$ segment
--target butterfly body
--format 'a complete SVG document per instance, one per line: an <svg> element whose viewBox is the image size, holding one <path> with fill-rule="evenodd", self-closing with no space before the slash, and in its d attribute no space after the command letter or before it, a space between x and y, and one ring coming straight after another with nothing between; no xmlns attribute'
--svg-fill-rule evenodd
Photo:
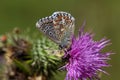
<svg viewBox="0 0 120 80"><path fill-rule="evenodd" d="M40 19L36 24L36 27L42 32L46 35L52 40L56 43L59 44L60 47L62 48L66 48L70 46L71 44L71 39L74 32L74 22L75 20L73 16L71 16L71 14L65 12L59 11L61 12L55 12L50 16Z"/></svg>

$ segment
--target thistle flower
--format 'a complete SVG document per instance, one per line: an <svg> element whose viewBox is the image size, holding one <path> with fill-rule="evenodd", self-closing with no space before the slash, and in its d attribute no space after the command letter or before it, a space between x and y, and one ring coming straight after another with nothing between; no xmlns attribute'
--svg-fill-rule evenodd
<svg viewBox="0 0 120 80"><path fill-rule="evenodd" d="M110 66L107 62L107 60L111 59L109 57L109 55L112 53L108 52L105 52L105 53L101 51L104 47L108 45L110 40L108 40L104 38L99 41L94 41L93 38L93 34L87 32L85 33L84 34L83 29L80 29L79 34L77 38L75 37L72 38L72 44L69 50L66 51L65 57L69 58L67 63L64 67L67 71L66 77L65 80L88 80L86 79L92 80L96 78L97 77L97 73L100 72L107 73L101 68Z"/></svg>

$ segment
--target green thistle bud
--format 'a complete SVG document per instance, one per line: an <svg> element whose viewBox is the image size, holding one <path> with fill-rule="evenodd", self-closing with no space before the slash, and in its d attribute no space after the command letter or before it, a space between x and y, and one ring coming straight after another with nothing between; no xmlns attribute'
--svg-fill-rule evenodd
<svg viewBox="0 0 120 80"><path fill-rule="evenodd" d="M37 75L42 75L47 78L46 79L47 80L48 77L50 79L51 76L52 78L53 73L57 71L57 69L61 66L59 65L61 61L61 57L56 55L59 54L60 54L60 50L58 50L58 48L56 44L49 40L43 37L41 39L36 41L36 42L33 46L32 58L33 56L32 60L33 58L32 66L34 70L34 74Z"/></svg>

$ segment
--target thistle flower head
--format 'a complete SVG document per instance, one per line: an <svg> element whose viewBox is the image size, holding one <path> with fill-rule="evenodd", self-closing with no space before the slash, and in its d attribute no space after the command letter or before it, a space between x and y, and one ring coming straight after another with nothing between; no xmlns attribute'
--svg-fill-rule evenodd
<svg viewBox="0 0 120 80"><path fill-rule="evenodd" d="M70 50L67 50L66 54L65 55L66 57L69 56L68 63L64 66L67 71L66 78L65 80L85 80L90 79L90 80L96 77L98 72L102 72L107 73L103 70L102 69L103 67L107 67L110 65L107 62L108 59L109 61L109 55L112 53L108 52L105 52L105 53L101 51L104 47L108 45L110 40L107 40L104 38L99 41L94 41L93 38L93 34L86 32L87 33L83 33L83 29L81 29L81 31L79 33L78 37L73 37L72 42L72 44Z"/></svg>
<svg viewBox="0 0 120 80"><path fill-rule="evenodd" d="M58 56L57 53L59 54L59 49L58 51L56 47L58 46L56 44L50 41L50 40L43 37L41 39L36 41L37 42L33 45L33 49L32 52L33 50L32 57L33 60L32 63L33 72L38 75L42 75L42 76L46 77L47 80L51 78L53 76L53 72L54 74L57 70L61 62L61 57Z"/></svg>

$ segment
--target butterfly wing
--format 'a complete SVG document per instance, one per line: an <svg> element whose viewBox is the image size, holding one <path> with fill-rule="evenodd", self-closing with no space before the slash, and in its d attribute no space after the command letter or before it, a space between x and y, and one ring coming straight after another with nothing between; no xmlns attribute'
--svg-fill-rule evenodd
<svg viewBox="0 0 120 80"><path fill-rule="evenodd" d="M36 24L36 27L40 29L39 30L49 37L51 39L56 43L60 45L62 47L66 47L66 46L71 44L71 36L74 32L74 19L75 21L74 17L71 16L71 14L64 12L54 12L51 16L40 19Z"/></svg>
<svg viewBox="0 0 120 80"><path fill-rule="evenodd" d="M73 33L74 35L74 26L75 20L73 16L71 16L71 14L64 12L54 12L52 16L53 16L53 21L55 29L58 30L59 34L58 32L59 38L61 42L59 45L62 47L60 48L66 48L70 46L71 42L72 38L71 40Z"/></svg>
<svg viewBox="0 0 120 80"><path fill-rule="evenodd" d="M56 43L59 44L61 42L56 33L56 31L54 27L53 21L53 17L52 16L48 16L50 17L43 18L39 20L36 24L36 27L42 32L46 35Z"/></svg>

